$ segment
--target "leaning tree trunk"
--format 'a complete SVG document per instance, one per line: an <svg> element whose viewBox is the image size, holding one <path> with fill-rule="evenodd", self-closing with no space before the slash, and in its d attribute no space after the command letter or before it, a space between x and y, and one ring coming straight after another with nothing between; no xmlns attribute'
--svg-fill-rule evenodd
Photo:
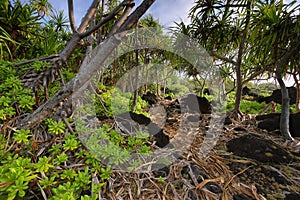
<svg viewBox="0 0 300 200"><path fill-rule="evenodd" d="M36 126L51 115L56 112L61 103L66 104L71 100L73 95L84 88L97 71L103 69L103 64L117 46L120 44L121 40L125 35L122 34L116 37L113 35L106 40L102 45L97 47L95 51L95 56L93 56L90 62L86 62L81 66L82 70L71 80L65 85L45 103L38 108L31 114L19 121L17 125L17 129L30 129ZM144 0L140 6L129 15L119 28L114 32L121 33L131 28L136 24L139 19L148 9L156 0Z"/></svg>
<svg viewBox="0 0 300 200"><path fill-rule="evenodd" d="M294 140L290 133L289 128L289 120L290 114L289 110L290 104L290 100L289 96L288 91L283 81L282 76L281 70L277 68L276 71L276 77L279 84L281 88L282 99L282 103L280 121L280 130L283 135L286 139L293 140Z"/></svg>

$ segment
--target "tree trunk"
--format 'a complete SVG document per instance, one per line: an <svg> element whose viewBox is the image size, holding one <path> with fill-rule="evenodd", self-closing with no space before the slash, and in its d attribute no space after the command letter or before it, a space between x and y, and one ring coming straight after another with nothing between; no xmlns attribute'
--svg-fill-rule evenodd
<svg viewBox="0 0 300 200"><path fill-rule="evenodd" d="M139 57L138 40L138 24L136 24L135 31L135 44L136 48L135 51L135 57L136 67L135 76L134 91L133 89L134 93L134 94L132 106L131 110L134 111L136 107L137 99L138 95L138 91L139 75Z"/></svg>
<svg viewBox="0 0 300 200"><path fill-rule="evenodd" d="M281 70L277 68L276 71L276 77L281 88L282 99L282 103L280 121L280 130L284 137L289 140L294 140L289 131L289 118L290 114L289 110L290 104L290 100L289 96L288 91L283 81L282 76Z"/></svg>
<svg viewBox="0 0 300 200"><path fill-rule="evenodd" d="M242 95L242 81L241 70L241 66L239 65L237 66L236 67L236 72L237 76L236 81L237 86L235 98L235 110L236 112L240 112L240 107Z"/></svg>
<svg viewBox="0 0 300 200"><path fill-rule="evenodd" d="M31 114L19 121L17 125L17 129L30 129L36 126L51 115L55 113L61 103L68 102L72 97L73 93L83 89L94 75L95 75L97 71L102 69L105 61L111 54L116 47L120 44L121 40L126 34L121 34L117 36L119 37L112 36L105 41L102 45L95 48L95 56L93 56L90 62L84 62L81 67L82 68L78 74L64 86L45 103L38 108ZM140 6L134 10L118 30L117 32L122 33L127 30L131 28L156 0L144 0Z"/></svg>
<svg viewBox="0 0 300 200"><path fill-rule="evenodd" d="M233 113L233 117L238 119L238 115L242 115L240 108L242 93L242 76L241 71L242 63L242 59L245 49L245 45L248 32L249 29L251 9L251 1L248 1L247 4L247 12L246 16L245 27L243 31L243 34L241 42L239 47L238 56L236 64L237 87L235 99L235 108Z"/></svg>

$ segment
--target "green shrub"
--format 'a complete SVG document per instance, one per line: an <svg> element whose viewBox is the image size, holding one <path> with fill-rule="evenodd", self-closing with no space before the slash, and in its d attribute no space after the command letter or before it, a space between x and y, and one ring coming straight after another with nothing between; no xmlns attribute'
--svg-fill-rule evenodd
<svg viewBox="0 0 300 200"><path fill-rule="evenodd" d="M95 106L95 110L98 117L102 118L107 116L112 117L119 114L130 111L131 109L133 94L128 92L121 92L119 89L115 88L113 89L109 87L105 88L106 87L100 84L99 88L99 90L103 92L97 97L95 96L93 102ZM135 111L135 113L140 114L145 114L143 115L148 116L150 115L142 110L147 106L147 102L143 100L142 100L140 96L138 96Z"/></svg>

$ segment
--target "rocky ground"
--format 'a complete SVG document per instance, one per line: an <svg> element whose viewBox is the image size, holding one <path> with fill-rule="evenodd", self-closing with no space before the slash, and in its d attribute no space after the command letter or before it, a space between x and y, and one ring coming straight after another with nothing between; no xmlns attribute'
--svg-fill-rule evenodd
<svg viewBox="0 0 300 200"><path fill-rule="evenodd" d="M142 126L150 127L157 132L159 132L159 136L154 137L154 140L161 148L171 143L167 148L174 152L172 156L177 155L176 160L170 164L164 164L164 162L157 162L150 164L149 170L141 173L133 173L115 172L108 187L103 191L103 197L109 199L193 199L232 199L236 200L259 199L282 199L287 200L300 199L300 167L299 138L294 142L288 142L279 134L275 131L271 132L257 127L257 121L254 116L246 116L243 122L237 122L227 118L221 126L215 126L212 122L215 118L209 114L198 115L190 110L184 111L191 107L185 107L177 100L163 100L158 102L149 109L150 119L137 115L131 114L131 118ZM121 115L120 119L127 118ZM128 128L130 124L125 124Z"/></svg>

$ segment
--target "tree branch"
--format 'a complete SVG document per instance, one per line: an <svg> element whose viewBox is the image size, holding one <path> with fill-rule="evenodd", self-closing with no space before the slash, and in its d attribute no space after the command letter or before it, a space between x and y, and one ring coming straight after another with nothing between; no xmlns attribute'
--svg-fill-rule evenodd
<svg viewBox="0 0 300 200"><path fill-rule="evenodd" d="M135 4L131 2L134 0L124 0L123 2L118 5L115 9L104 18L95 26L93 27L89 30L81 34L80 35L81 38L83 38L93 33L98 30L109 21L113 19L124 7L129 6L131 9L134 5Z"/></svg>
<svg viewBox="0 0 300 200"><path fill-rule="evenodd" d="M14 66L20 66L22 65L31 63L37 61L48 61L52 59L57 60L58 60L60 56L58 55L60 54L54 54L49 56L38 58L32 59L17 63L14 64Z"/></svg>
<svg viewBox="0 0 300 200"><path fill-rule="evenodd" d="M112 36L103 42L103 44L95 49L95 55L89 63L84 63L85 66L81 65L82 70L71 80L64 86L45 103L35 110L34 112L23 119L17 124L17 129L28 129L32 128L36 126L51 115L56 112L61 102L63 103L67 101L72 97L73 93L83 89L87 84L96 72L102 68L105 61L110 55L115 48L120 44L121 40L126 34L119 34L118 37ZM155 1L156 0L144 0L140 6L130 15L117 32L120 33L125 31L131 28Z"/></svg>
<svg viewBox="0 0 300 200"><path fill-rule="evenodd" d="M130 13L135 4L133 0L129 0L129 3L124 12L117 22L116 22L112 28L112 29L109 34L109 36L115 33L116 33L116 32L121 26L125 21Z"/></svg>
<svg viewBox="0 0 300 200"><path fill-rule="evenodd" d="M231 59L227 58L215 53L216 52L212 51L211 50L210 55L217 58L221 60L232 64L236 66L237 64L237 62Z"/></svg>
<svg viewBox="0 0 300 200"><path fill-rule="evenodd" d="M86 14L82 20L82 21L78 29L78 32L81 33L85 30L93 16L94 16L97 10L97 8L100 2L100 0L94 0L86 13Z"/></svg>
<svg viewBox="0 0 300 200"><path fill-rule="evenodd" d="M71 28L74 34L74 32L78 32L77 31L75 24L74 11L73 3L73 0L68 0L68 9L70 24Z"/></svg>

